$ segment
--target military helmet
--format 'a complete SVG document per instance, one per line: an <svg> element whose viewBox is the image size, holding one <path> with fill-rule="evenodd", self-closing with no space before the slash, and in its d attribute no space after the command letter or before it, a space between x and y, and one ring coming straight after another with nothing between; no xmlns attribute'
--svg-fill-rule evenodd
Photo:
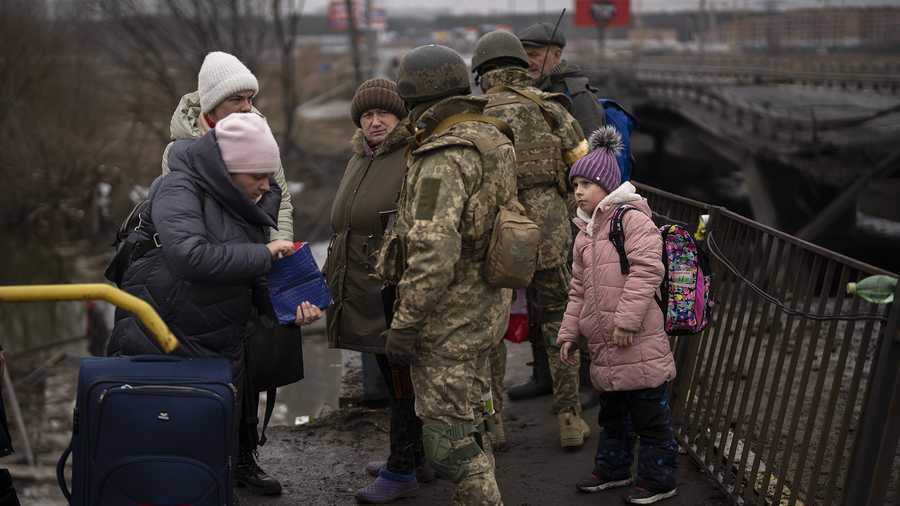
<svg viewBox="0 0 900 506"><path fill-rule="evenodd" d="M517 36L525 47L540 47L553 45L562 48L566 47L566 39L561 28L551 23L541 22L529 26L518 33Z"/></svg>
<svg viewBox="0 0 900 506"><path fill-rule="evenodd" d="M507 31L497 30L485 34L477 41L472 59L472 71L477 72L480 67L489 62L503 58L527 68L529 64L528 56L518 38L513 34Z"/></svg>
<svg viewBox="0 0 900 506"><path fill-rule="evenodd" d="M432 44L418 47L410 51L403 56L398 69L397 82L399 94L407 104L413 105L455 95L471 93L468 70L463 58L455 51L447 47Z"/></svg>

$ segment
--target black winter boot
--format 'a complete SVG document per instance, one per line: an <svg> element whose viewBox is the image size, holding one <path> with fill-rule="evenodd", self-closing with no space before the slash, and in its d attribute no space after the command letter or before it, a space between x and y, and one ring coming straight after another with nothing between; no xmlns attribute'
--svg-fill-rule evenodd
<svg viewBox="0 0 900 506"><path fill-rule="evenodd" d="M258 465L256 459L256 452L243 449L240 453L235 471L235 482L238 487L248 487L252 493L259 495L272 496L281 495L282 491L281 484L274 478L270 476L262 469Z"/></svg>
<svg viewBox="0 0 900 506"><path fill-rule="evenodd" d="M552 380L549 367L547 352L545 346L537 346L532 343L533 359L533 369L531 379L526 383L512 387L507 390L507 394L511 400L523 400L548 395L552 393Z"/></svg>

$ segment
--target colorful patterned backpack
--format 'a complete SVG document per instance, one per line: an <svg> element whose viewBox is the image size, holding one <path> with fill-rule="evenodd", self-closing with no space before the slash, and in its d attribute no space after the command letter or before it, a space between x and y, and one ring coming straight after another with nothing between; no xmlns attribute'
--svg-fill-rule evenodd
<svg viewBox="0 0 900 506"><path fill-rule="evenodd" d="M659 288L659 294L656 299L663 313L665 330L668 335L686 335L701 333L708 325L711 306L710 289L711 274L707 257L697 245L688 230L679 225L667 224L659 227L663 240L662 262L665 268L665 274ZM626 205L616 208L610 224L610 239L619 254L622 275L627 275L630 269L625 250L625 239L623 225L623 217L626 212L637 208Z"/></svg>

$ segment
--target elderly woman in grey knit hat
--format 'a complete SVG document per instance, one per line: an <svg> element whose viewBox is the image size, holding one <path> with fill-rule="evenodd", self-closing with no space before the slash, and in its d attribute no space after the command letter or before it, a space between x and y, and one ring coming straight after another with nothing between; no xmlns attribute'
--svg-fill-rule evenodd
<svg viewBox="0 0 900 506"><path fill-rule="evenodd" d="M353 155L346 168L333 203L331 217L332 237L325 271L334 301L327 313L327 330L330 346L375 354L379 368L388 387L391 412L390 453L388 460L369 463L366 470L376 479L357 493L357 501L367 503L389 503L418 489L418 481L432 481L433 474L424 462L420 422L414 413L414 397L408 367L391 364L384 353L385 341L383 334L389 326L395 294L395 287L384 287L374 274L374 254L379 250L388 215L396 209L396 202L404 176L404 152L411 136L406 119L407 112L393 81L377 78L364 81L356 91L351 104L351 118L358 128L351 141Z"/></svg>

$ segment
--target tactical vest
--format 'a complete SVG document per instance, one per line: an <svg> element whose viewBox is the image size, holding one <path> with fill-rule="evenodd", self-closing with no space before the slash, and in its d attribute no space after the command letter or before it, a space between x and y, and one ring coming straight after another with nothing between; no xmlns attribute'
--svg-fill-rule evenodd
<svg viewBox="0 0 900 506"><path fill-rule="evenodd" d="M483 179L481 186L470 196L462 213L461 230L461 257L476 261L484 259L489 245L495 216L495 209L507 202L496 201L499 186L503 183L495 178L503 177L497 150L501 146L511 143L512 132L506 124L497 119L474 113L460 113L445 118L432 130L420 132L407 149L406 156L407 177L401 187L398 203L405 203L408 190L409 172L413 164L413 158L433 150L454 146L469 145L460 143L459 139L467 141L476 148L481 158ZM401 220L392 220L388 223L384 241L376 257L375 271L387 284L398 284L406 264L406 252L402 238L407 232ZM451 135L447 135L452 126L466 121L476 121L493 125L503 133L490 136L470 135L458 130ZM511 188L510 199L515 200L515 188Z"/></svg>
<svg viewBox="0 0 900 506"><path fill-rule="evenodd" d="M500 162L497 156L497 150L500 146L512 143L513 137L512 129L501 120L480 114L470 113L461 113L447 117L438 124L430 134L431 141L420 148L413 151L414 156L442 146L439 140L454 126L462 122L473 121L490 124L503 134L489 137L481 135L471 135L465 131L455 131L454 136L473 143L481 158L483 179L481 186L470 197L463 212L461 227L463 257L479 260L483 259L487 251L494 222L493 209L507 203L495 201L499 182L492 183L488 178L500 176L501 172L498 166Z"/></svg>
<svg viewBox="0 0 900 506"><path fill-rule="evenodd" d="M518 138L515 143L517 182L517 190L521 191L537 187L560 187L560 178L565 178L566 168L562 155L562 140L554 133L559 127L557 120L543 98L529 91L509 86L497 86L487 91L490 101L485 107L486 114L490 109L512 104L537 105L543 115L544 123L540 131L530 131L531 140L527 142ZM493 94L500 91L511 92L501 96Z"/></svg>

